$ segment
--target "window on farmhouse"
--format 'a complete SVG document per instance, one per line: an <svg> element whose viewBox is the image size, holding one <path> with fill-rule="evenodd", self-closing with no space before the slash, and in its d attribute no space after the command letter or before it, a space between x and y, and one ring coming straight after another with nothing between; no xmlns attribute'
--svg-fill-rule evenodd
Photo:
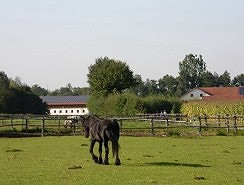
<svg viewBox="0 0 244 185"><path fill-rule="evenodd" d="M77 110L77 113L79 113L79 110Z"/></svg>
<svg viewBox="0 0 244 185"><path fill-rule="evenodd" d="M73 113L73 110L71 110L71 113Z"/></svg>
<svg viewBox="0 0 244 185"><path fill-rule="evenodd" d="M54 110L54 113L56 113L56 110Z"/></svg>
<svg viewBox="0 0 244 185"><path fill-rule="evenodd" d="M203 97L203 94L200 94L200 97Z"/></svg>
<svg viewBox="0 0 244 185"><path fill-rule="evenodd" d="M68 113L68 110L65 110L65 113Z"/></svg>
<svg viewBox="0 0 244 185"><path fill-rule="evenodd" d="M60 110L59 113L62 113L62 110Z"/></svg>

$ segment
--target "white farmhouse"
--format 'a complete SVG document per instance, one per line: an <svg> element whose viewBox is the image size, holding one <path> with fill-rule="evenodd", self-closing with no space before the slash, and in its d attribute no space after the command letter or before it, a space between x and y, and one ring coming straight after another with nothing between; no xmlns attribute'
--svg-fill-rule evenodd
<svg viewBox="0 0 244 185"><path fill-rule="evenodd" d="M87 104L89 96L84 96L86 95L82 96L41 96L41 98L48 106L49 111L50 115L58 115L77 116L84 115L89 113L89 111L87 107Z"/></svg>

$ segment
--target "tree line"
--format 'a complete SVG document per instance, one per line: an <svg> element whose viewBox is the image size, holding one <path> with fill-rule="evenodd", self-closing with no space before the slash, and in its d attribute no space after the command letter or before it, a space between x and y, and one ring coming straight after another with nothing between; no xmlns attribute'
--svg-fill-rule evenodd
<svg viewBox="0 0 244 185"><path fill-rule="evenodd" d="M160 95L174 97L179 97L195 87L199 87L242 86L244 85L244 74L240 74L231 79L230 73L226 70L221 74L207 70L207 66L201 55L187 54L181 63L179 61L179 67L178 76L175 77L169 74L164 75L159 80L151 79L142 80L141 75L135 74L130 70L128 65L124 62L106 57L96 59L95 64L90 66L90 71L88 75L88 79L89 87L72 87L71 82L64 87L61 87L53 91L50 91L37 85L31 86L31 91L40 96L51 95L55 96L58 95L89 95L91 91L104 91L105 94L115 90L120 91L127 90L139 96ZM118 70L120 79L115 77ZM96 74L97 79L92 76L91 72ZM96 79L100 83L95 83ZM129 87L127 87L129 82L131 83ZM92 81L91 78L95 78ZM105 75L107 79L104 78Z"/></svg>
<svg viewBox="0 0 244 185"><path fill-rule="evenodd" d="M102 114L132 114L142 112L157 112L165 110L176 113L179 112L179 101L176 99L191 89L198 87L239 86L244 86L244 74L237 75L231 80L230 73L226 70L221 76L215 72L209 72L202 56L198 55L188 54L179 64L179 72L177 77L168 74L157 80L149 80L143 81L139 74L134 74L127 64L119 60L103 57L95 59L95 64L90 65L88 75L87 73L89 87L72 87L71 82L64 87L51 91L41 87L37 84L31 87L21 82L19 78L14 79L9 79L4 72L0 72L0 112L13 113L43 113L47 111L47 106L41 100L39 96L53 95L54 96L60 95L64 96L73 95L90 95L88 106L91 112Z"/></svg>
<svg viewBox="0 0 244 185"><path fill-rule="evenodd" d="M21 83L19 80L15 80L9 79L5 73L0 71L0 113L22 114L32 113L33 114L44 114L48 112L48 109L46 104L42 102L42 99L37 95L32 92L30 87L26 85Z"/></svg>

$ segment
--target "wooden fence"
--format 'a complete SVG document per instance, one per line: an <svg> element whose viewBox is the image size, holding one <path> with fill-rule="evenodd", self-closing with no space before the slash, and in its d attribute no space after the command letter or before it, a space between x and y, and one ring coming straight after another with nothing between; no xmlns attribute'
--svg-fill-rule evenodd
<svg viewBox="0 0 244 185"><path fill-rule="evenodd" d="M55 135L71 135L82 134L82 131L81 124L77 124L73 126L68 126L66 129L64 126L65 121L69 120L73 120L75 118L67 118L67 116L60 116L40 115L0 115L0 134L3 135L27 135L33 136L38 135L36 136ZM77 121L79 121L78 119L77 117Z"/></svg>
<svg viewBox="0 0 244 185"><path fill-rule="evenodd" d="M238 130L244 130L244 115L220 115L210 116L206 115L191 117L186 116L188 115L176 114L144 114L134 117L128 117L124 118L124 117L120 118L122 117L115 118L120 121L121 130L123 131L124 129L128 130L133 129L149 129L152 135L154 135L157 129L158 130L167 130L171 129L190 128L196 128L200 135L205 131L209 129L220 129L218 130L226 129L226 134L227 136L231 130L235 134L237 134ZM149 123L149 127L130 127L130 125L124 126L123 127L123 122L128 120L135 120L144 121Z"/></svg>
<svg viewBox="0 0 244 185"><path fill-rule="evenodd" d="M109 116L109 118L117 119L119 121L121 129L121 133L131 132L142 131L149 133L153 135L159 131L167 131L171 129L192 128L196 129L201 136L204 131L211 129L226 129L227 136L231 130L235 134L237 134L238 130L244 130L244 115L219 115L211 116L205 115L193 117L188 117L187 115L177 114L139 114L141 115L132 116L130 117L126 116L121 117L115 116ZM34 136L57 135L79 135L83 134L83 129L81 125L81 118L76 118L76 123L67 128L63 127L66 120L75 120L66 116L35 115L10 115L0 114L0 135L21 135Z"/></svg>

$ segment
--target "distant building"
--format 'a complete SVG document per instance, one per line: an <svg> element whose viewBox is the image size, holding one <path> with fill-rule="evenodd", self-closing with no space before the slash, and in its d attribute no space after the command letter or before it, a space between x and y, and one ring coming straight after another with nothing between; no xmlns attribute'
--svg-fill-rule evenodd
<svg viewBox="0 0 244 185"><path fill-rule="evenodd" d="M89 113L87 106L89 96L41 96L41 98L48 106L49 111L50 115L69 115L73 116L84 115Z"/></svg>
<svg viewBox="0 0 244 185"><path fill-rule="evenodd" d="M181 97L181 100L185 101L198 100L226 100L243 99L244 101L244 86L240 86L242 87L205 87L195 88L191 90L185 94Z"/></svg>

